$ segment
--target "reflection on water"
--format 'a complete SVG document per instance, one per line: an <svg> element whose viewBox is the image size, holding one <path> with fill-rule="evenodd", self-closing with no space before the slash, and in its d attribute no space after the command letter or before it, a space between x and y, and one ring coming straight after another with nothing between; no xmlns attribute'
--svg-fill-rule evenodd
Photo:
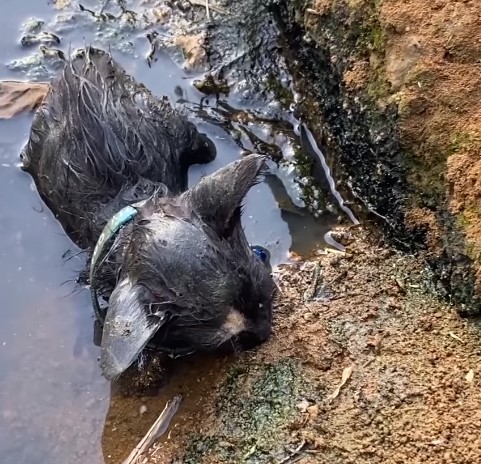
<svg viewBox="0 0 481 464"><path fill-rule="evenodd" d="M92 464L115 461L101 450L101 440L110 399L110 385L101 377L97 362L98 350L92 343L93 332L92 313L87 290L76 287L73 282L83 266L81 254L64 263L66 256L74 256L77 251L48 210L43 205L33 187L31 178L17 167L19 152L28 136L32 116L23 116L10 121L0 121L0 301L1 305L0 344L0 452L2 464ZM253 188L248 195L243 221L249 242L265 246L270 250L273 265L286 261L290 249L305 253L320 243L329 225L303 216L289 201L282 184L266 181ZM31 51L21 50L18 44L20 25L27 17L34 16L47 20L53 15L52 2L2 0L2 14L0 18L0 79L22 79L23 75L7 69L5 65L13 59L27 56ZM178 98L175 88L180 86L187 101L197 103L202 96L190 85L195 76L187 78L183 71L168 58L159 54L159 60L151 69L146 65L143 48L138 58L113 53L125 68L158 95L167 95L173 102ZM201 177L238 158L241 149L220 127L195 119L200 129L212 137L217 147L218 157L211 165L191 167L189 183L193 185ZM96 45L96 30L83 25L65 30L62 35L64 51L89 43ZM106 428L111 451L120 437L108 421ZM126 446L134 445L137 438L127 422L122 439L127 439ZM156 410L152 407L145 417L147 429ZM138 417L138 400L131 413ZM164 404L159 398L156 404L160 412ZM187 386L188 376L184 373L181 381ZM237 101L231 98L230 103L235 106Z"/></svg>
<svg viewBox="0 0 481 464"><path fill-rule="evenodd" d="M30 116L11 121L2 121L0 125L0 191L1 205L0 228L0 286L2 321L0 325L0 432L0 452L3 464L27 464L79 462L103 463L99 442L99 435L108 406L109 384L101 378L97 365L97 350L91 342L93 329L88 294L85 290L71 295L76 286L63 282L74 279L83 262L74 258L62 266L62 255L73 247L49 212L42 204L33 189L30 177L17 168L19 149L25 141L31 121Z"/></svg>

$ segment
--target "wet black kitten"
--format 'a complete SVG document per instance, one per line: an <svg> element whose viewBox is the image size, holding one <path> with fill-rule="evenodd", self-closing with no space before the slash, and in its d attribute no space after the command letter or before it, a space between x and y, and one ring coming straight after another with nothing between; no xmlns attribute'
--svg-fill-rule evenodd
<svg viewBox="0 0 481 464"><path fill-rule="evenodd" d="M115 378L132 364L147 344L162 351L181 353L213 350L221 348L247 349L265 341L271 333L271 311L275 287L268 269L252 252L241 225L241 204L247 192L257 181L263 167L263 156L252 155L226 166L187 191L187 169L193 163L207 163L215 158L213 144L182 116L176 113L165 100L159 100L118 66L107 53L87 47L66 65L63 74L52 82L47 96L35 116L29 140L22 154L24 169L33 176L39 193L72 239L82 247L92 250L110 218L127 205L144 200L136 209L138 213L121 228L96 270L97 291L108 300L108 311L102 321L101 364L104 375L109 379Z"/></svg>

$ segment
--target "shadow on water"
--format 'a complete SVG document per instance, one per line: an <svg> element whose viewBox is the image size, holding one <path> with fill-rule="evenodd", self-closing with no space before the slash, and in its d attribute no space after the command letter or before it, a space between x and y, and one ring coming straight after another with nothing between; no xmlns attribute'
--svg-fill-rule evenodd
<svg viewBox="0 0 481 464"><path fill-rule="evenodd" d="M179 370L163 393L139 420L139 409L142 399L113 399L107 419L102 451L101 440L105 417L109 409L110 385L101 377L97 362L98 350L93 344L92 311L87 290L76 288L73 282L84 264L81 254L61 264L77 252L49 211L41 202L28 175L18 169L19 151L27 139L32 116L24 116L0 123L0 288L2 315L0 330L0 456L3 464L65 464L114 462L113 453L128 451L144 433L171 393L182 391L193 398L187 400L180 413L184 418L202 394L196 391L197 382L214 382L219 365L230 361L214 359L200 366L190 359L179 363ZM323 238L334 218L315 219L299 207L293 186L275 176L267 176L265 181L256 186L248 195L243 221L248 239L269 249L273 265L287 262L290 250L303 255L324 244ZM188 74L165 54L157 54L158 61L150 69L145 60L146 43L144 35L134 35L131 44L136 53L122 53L113 49L113 56L132 74L157 95L166 95L173 102L179 101L179 86L187 108L198 105L204 96L191 85L198 75ZM49 22L55 16L52 2L3 0L0 33L2 44L0 51L0 79L28 79L49 80L53 74L31 73L32 68L18 63L36 50L22 49L19 44L21 24L30 15ZM219 157L209 165L192 167L189 174L190 185L196 183L201 177L238 158L243 149L220 124L187 109L190 118L215 141ZM105 40L99 42L99 26L84 18L66 16L58 26L64 51L89 43L105 48ZM247 124L252 133L276 145L280 134L271 134L264 123ZM224 99L224 107L248 109L248 103L235 96ZM292 150L289 137L282 136L279 151ZM118 423L123 424L124 431L112 426L112 414L118 418L119 409L123 412ZM202 102L209 109L218 107L213 98ZM124 40L124 36L112 36L112 41ZM243 148L256 148L247 141ZM89 6L99 2L86 1ZM273 173L277 172L273 162Z"/></svg>

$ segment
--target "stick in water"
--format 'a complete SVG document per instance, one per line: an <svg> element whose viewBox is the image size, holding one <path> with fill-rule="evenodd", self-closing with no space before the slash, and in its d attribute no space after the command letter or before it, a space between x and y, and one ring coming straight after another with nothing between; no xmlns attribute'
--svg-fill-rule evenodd
<svg viewBox="0 0 481 464"><path fill-rule="evenodd" d="M182 399L180 395L178 395L166 404L165 408L146 434L123 463L124 464L135 464L140 456L148 450L158 438L164 434L169 426L172 419L178 409Z"/></svg>

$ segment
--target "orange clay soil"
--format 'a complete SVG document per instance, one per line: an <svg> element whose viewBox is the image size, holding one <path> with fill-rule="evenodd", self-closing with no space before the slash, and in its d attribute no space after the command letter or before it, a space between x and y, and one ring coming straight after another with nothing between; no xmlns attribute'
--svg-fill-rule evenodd
<svg viewBox="0 0 481 464"><path fill-rule="evenodd" d="M441 188L448 197L450 210L457 215L457 223L464 230L469 245L468 254L480 265L481 215L480 203L481 195L481 108L479 104L481 96L481 9L478 1L437 0L430 2L414 2L406 0L383 1L379 15L384 29L391 31L386 38L386 76L394 91L398 92L401 112L401 125L406 145L425 164L426 172L420 172L418 181L428 188ZM478 283L481 275L478 271Z"/></svg>
<svg viewBox="0 0 481 464"><path fill-rule="evenodd" d="M394 252L360 228L337 232L347 246L347 253L330 253L285 266L277 271L280 294L275 310L275 336L257 351L223 359L193 359L177 363L166 385L157 396L140 398L113 395L104 430L103 446L106 463L121 463L148 429L168 400L178 393L184 394L184 400L166 435L151 451L145 462L156 463L286 462L344 464L377 463L472 464L481 460L481 338L477 326L459 318L452 309L439 301L430 287L430 274L416 259ZM286 373L286 362L296 364L296 375L276 376L277 386L265 394L272 401L281 395L279 420L264 428L253 420L259 411L250 406L258 400L258 409L269 406L262 397L269 385L262 379L262 367L248 368L254 366L283 366L278 372ZM243 379L232 388L233 371ZM344 376L345 382L335 397L336 389ZM248 435L254 422L257 436ZM244 424L241 434L234 424ZM148 412L139 413L143 404Z"/></svg>
<svg viewBox="0 0 481 464"><path fill-rule="evenodd" d="M352 11L367 11L365 19L370 25L371 54L367 60L353 60L343 79L345 86L355 94L363 89L377 100L380 107L389 102L397 102L400 117L399 126L402 143L410 158L406 161L410 170L409 182L419 194L429 197L438 207L445 208L455 215L455 225L464 233L467 243L464 251L476 264L478 289L481 281L481 107L479 103L481 96L481 3L477 0L438 0L426 1L404 0L315 0L304 20L307 29L316 28L324 13L335 5L344 4ZM432 251L439 252L440 230L433 212L417 205L415 200L407 220L414 226L425 226L429 234L428 241ZM360 24L349 24L350 29Z"/></svg>

